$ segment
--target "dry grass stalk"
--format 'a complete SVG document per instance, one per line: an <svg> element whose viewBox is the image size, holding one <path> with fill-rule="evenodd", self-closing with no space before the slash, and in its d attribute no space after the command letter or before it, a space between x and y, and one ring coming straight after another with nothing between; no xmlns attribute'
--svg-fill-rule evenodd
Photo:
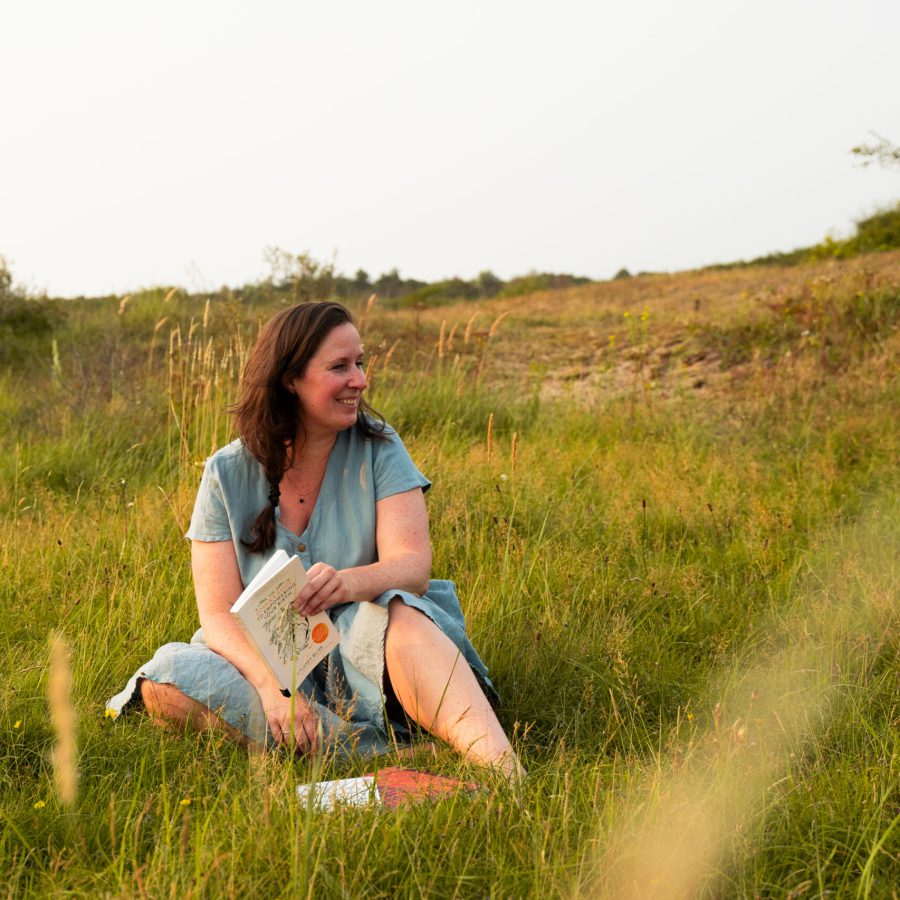
<svg viewBox="0 0 900 900"><path fill-rule="evenodd" d="M493 429L494 415L492 412L489 416L487 430L487 457L490 462L492 457L493 443Z"/></svg>
<svg viewBox="0 0 900 900"><path fill-rule="evenodd" d="M164 298L163 302L166 303L170 302L171 300L177 292L178 288L173 286L167 293Z"/></svg>
<svg viewBox="0 0 900 900"><path fill-rule="evenodd" d="M374 292L370 294L370 295L367 301L365 309L365 314L368 315L373 308L376 302L377 298L377 294Z"/></svg>
<svg viewBox="0 0 900 900"><path fill-rule="evenodd" d="M510 459L511 473L515 472L517 453L517 432L513 432L511 443Z"/></svg>
<svg viewBox="0 0 900 900"><path fill-rule="evenodd" d="M204 332L207 328L209 323L210 307L210 300L211 299L207 298L204 309L203 321L202 325Z"/></svg>
<svg viewBox="0 0 900 900"><path fill-rule="evenodd" d="M161 327L166 323L168 317L162 317L155 324L149 345L148 352L147 363L148 375L152 367L156 336Z"/></svg>
<svg viewBox="0 0 900 900"><path fill-rule="evenodd" d="M400 342L400 339L397 339L388 350L385 356L383 367L383 371L387 371L392 358Z"/></svg>
<svg viewBox="0 0 900 900"><path fill-rule="evenodd" d="M52 724L56 733L56 741L52 753L52 764L57 793L61 802L68 807L75 802L77 785L76 752L76 714L71 702L70 694L71 678L68 646L62 637L57 636L51 640L51 662L48 686L48 699Z"/></svg>
<svg viewBox="0 0 900 900"><path fill-rule="evenodd" d="M131 298L131 295L124 295L119 304L118 311L118 315L122 315L124 313L127 306Z"/></svg>
<svg viewBox="0 0 900 900"><path fill-rule="evenodd" d="M443 360L445 349L446 320L442 320L440 328L438 344L438 358Z"/></svg>
<svg viewBox="0 0 900 900"><path fill-rule="evenodd" d="M176 329L171 329L169 335L169 339L168 354L167 358L168 362L168 385L169 391L171 394L171 387L173 379L174 369L175 343Z"/></svg>
<svg viewBox="0 0 900 900"><path fill-rule="evenodd" d="M819 729L827 731L829 718L840 713L842 681L866 676L872 663L858 652L860 636L884 634L895 613L896 579L887 561L898 536L893 521L887 526L878 507L868 517L824 542L808 565L815 578L804 591L803 615L790 625L793 634L802 633L804 639L791 641L773 653L762 651L755 661L723 678L721 690L727 690L728 710L716 702L707 731L694 735L684 754L662 755L644 770L643 792L635 794L632 820L623 819L621 839L613 841L600 857L598 876L583 895L622 898L690 898L717 893L731 840L743 838L753 826L773 788L788 780L790 762L801 747L820 742ZM859 598L845 592L853 583L863 588ZM836 660L846 659L847 672L836 668Z"/></svg>
<svg viewBox="0 0 900 900"><path fill-rule="evenodd" d="M509 316L509 311L507 311L502 313L495 319L490 328L488 334L488 340L492 339L496 334L500 323L508 314Z"/></svg>
<svg viewBox="0 0 900 900"><path fill-rule="evenodd" d="M474 322L479 313L475 312L470 318L467 323L464 331L463 344L467 346L471 337Z"/></svg>
<svg viewBox="0 0 900 900"><path fill-rule="evenodd" d="M371 382L372 376L374 369L375 365L379 358L378 354L373 354L369 360L365 373L365 377L367 382Z"/></svg>
<svg viewBox="0 0 900 900"><path fill-rule="evenodd" d="M449 353L453 351L453 343L456 332L458 327L458 323L454 323L449 333L446 344L446 351Z"/></svg>

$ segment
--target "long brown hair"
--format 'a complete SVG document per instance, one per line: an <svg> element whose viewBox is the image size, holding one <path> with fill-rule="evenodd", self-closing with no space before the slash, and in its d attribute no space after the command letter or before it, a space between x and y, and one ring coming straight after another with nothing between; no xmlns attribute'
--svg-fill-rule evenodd
<svg viewBox="0 0 900 900"><path fill-rule="evenodd" d="M303 426L299 413L298 399L284 384L303 376L310 361L328 334L337 326L353 322L350 312L339 303L328 301L302 304L281 311L264 325L251 352L243 373L239 399L230 409L235 418L236 429L247 451L262 464L269 486L268 500L251 529L252 542L243 542L252 552L265 552L275 541L275 511L280 493L278 486L286 470L289 448ZM383 439L384 420L360 397L355 427L368 439Z"/></svg>

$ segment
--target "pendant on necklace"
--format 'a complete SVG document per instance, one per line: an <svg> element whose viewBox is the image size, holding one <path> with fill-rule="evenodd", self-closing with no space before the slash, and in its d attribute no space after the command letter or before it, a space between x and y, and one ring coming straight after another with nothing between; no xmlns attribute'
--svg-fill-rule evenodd
<svg viewBox="0 0 900 900"><path fill-rule="evenodd" d="M299 499L299 503L301 503L301 504L305 502L304 498L301 497L297 499Z"/></svg>

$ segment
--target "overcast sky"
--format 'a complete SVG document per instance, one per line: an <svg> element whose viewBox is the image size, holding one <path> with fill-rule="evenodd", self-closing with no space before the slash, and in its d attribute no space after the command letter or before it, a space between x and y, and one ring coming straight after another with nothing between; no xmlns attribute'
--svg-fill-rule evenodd
<svg viewBox="0 0 900 900"><path fill-rule="evenodd" d="M331 259L347 274L364 267L373 277L395 266L405 278L471 277L488 268L505 278L534 269L608 278L618 270L674 270L794 248L851 228L853 219L900 197L900 173L856 166L848 150L875 131L900 143L900 4L893 0L661 0L385 2L199 2L42 2L4 4L0 53L0 248L19 283L57 295L99 294L173 283L195 290L248 283L266 274L263 252L269 245Z"/></svg>

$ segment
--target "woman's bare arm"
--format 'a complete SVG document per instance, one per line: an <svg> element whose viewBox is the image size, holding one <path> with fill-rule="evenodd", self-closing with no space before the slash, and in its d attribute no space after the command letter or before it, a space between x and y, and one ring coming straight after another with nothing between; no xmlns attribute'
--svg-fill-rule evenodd
<svg viewBox="0 0 900 900"><path fill-rule="evenodd" d="M209 647L233 664L258 693L274 737L279 743L288 740L292 731L298 747L303 750L314 750L316 741L316 719L300 696L294 699L294 719L291 725L291 701L283 696L277 682L230 613L230 608L243 590L236 554L232 542L203 542L194 540L192 544L192 571L201 625Z"/></svg>
<svg viewBox="0 0 900 900"><path fill-rule="evenodd" d="M301 592L295 605L303 614L310 615L340 603L371 601L387 590L397 588L420 594L427 590L431 571L432 555L424 496L420 487L379 500L376 505L376 541L378 561L370 565L340 570L322 563L315 564L308 572L309 583Z"/></svg>
<svg viewBox="0 0 900 900"><path fill-rule="evenodd" d="M192 572L200 620L206 640L211 649L228 659L257 690L271 686L275 680L246 638L240 626L230 614L230 609L243 590L235 549L231 541L215 542L204 542L193 540L192 545Z"/></svg>

